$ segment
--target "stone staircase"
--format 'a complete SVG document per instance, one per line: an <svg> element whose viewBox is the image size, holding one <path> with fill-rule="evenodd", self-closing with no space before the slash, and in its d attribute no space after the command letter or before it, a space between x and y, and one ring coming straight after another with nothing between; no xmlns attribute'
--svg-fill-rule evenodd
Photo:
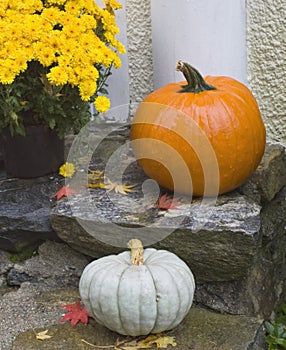
<svg viewBox="0 0 286 350"><path fill-rule="evenodd" d="M286 150L280 143L268 142L263 160L257 170L245 184L235 191L218 197L215 201L204 199L192 199L181 196L178 199L182 205L176 209L160 210L154 206L154 199L144 195L140 189L146 177L135 163L131 163L124 174L124 181L137 185L137 191L128 195L106 195L103 189L84 189L78 194L56 203L53 196L56 191L62 184L58 176L49 176L44 178L31 180L6 179L4 175L0 183L0 249L17 252L22 250L31 244L37 245L46 240L57 240L63 244L67 244L74 250L92 259L126 250L126 242L136 234L145 244L160 249L166 249L180 256L190 267L195 275L196 283L195 304L182 327L174 331L179 342L178 349L209 350L213 349L252 350L264 349L262 321L271 318L286 299L286 265L285 261L286 239ZM125 143L125 135L116 139L116 146L111 137L102 146L104 150L93 162L94 169L103 169L106 159L120 143ZM21 344L23 336L16 340ZM19 344L15 349L22 349ZM239 330L240 336L234 330ZM37 349L31 345L30 349Z"/></svg>

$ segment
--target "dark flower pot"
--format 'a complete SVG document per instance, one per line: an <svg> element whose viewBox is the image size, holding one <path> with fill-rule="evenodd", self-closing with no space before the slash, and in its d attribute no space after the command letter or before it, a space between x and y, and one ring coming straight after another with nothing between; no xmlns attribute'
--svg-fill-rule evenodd
<svg viewBox="0 0 286 350"><path fill-rule="evenodd" d="M41 125L34 126L29 126L25 128L26 136L17 135L11 136L8 130L5 131L2 136L2 142L4 161L6 171L9 176L21 178L33 178L57 172L60 166L64 161L64 140L59 139L56 132Z"/></svg>

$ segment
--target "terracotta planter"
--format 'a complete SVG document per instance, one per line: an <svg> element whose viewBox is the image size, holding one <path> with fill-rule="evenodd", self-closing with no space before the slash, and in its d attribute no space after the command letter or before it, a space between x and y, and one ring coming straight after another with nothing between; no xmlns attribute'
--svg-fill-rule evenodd
<svg viewBox="0 0 286 350"><path fill-rule="evenodd" d="M30 126L26 127L26 136L16 135L12 137L8 131L3 133L2 138L3 153L6 172L10 176L21 178L29 178L38 177L57 172L60 166L64 161L64 140L59 139L55 131L52 130L39 125L40 126Z"/></svg>

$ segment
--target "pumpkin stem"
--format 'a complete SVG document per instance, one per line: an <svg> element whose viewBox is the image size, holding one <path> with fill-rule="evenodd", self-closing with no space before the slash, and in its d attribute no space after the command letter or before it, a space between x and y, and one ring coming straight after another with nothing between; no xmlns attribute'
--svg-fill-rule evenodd
<svg viewBox="0 0 286 350"><path fill-rule="evenodd" d="M203 91L210 90L216 90L216 88L205 81L200 73L193 67L189 64L180 60L180 61L177 62L176 70L182 72L184 76L187 81L187 85L182 86L182 89L177 92L181 93L186 92L199 93Z"/></svg>
<svg viewBox="0 0 286 350"><path fill-rule="evenodd" d="M143 247L142 242L138 239L132 239L128 242L128 246L131 250L131 259L132 265L138 265L136 266L143 265L144 261L143 256Z"/></svg>

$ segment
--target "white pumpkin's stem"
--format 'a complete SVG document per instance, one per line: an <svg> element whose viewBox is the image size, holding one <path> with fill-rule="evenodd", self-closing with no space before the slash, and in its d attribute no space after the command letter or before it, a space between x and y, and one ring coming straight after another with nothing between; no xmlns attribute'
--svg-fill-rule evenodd
<svg viewBox="0 0 286 350"><path fill-rule="evenodd" d="M128 242L128 246L131 250L131 259L132 265L138 265L136 266L143 265L144 261L143 256L143 247L142 242L138 239L132 239Z"/></svg>

